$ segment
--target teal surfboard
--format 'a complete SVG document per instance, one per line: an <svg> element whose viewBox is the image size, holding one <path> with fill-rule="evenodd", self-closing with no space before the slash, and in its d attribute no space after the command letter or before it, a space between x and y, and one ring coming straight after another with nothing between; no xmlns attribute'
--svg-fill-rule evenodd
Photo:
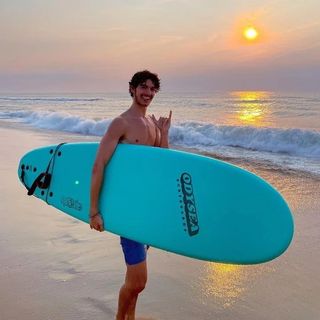
<svg viewBox="0 0 320 320"><path fill-rule="evenodd" d="M280 194L268 183L254 174L228 163L200 155L174 150L144 146L119 144L105 170L105 177L100 198L100 207L107 231L162 249L179 254L199 259L218 262L241 264L253 264L265 262L275 258L284 252L289 245L293 235L293 219L287 204ZM88 223L91 172L99 143L67 143L60 145L52 145L33 150L24 155L20 162L18 172L20 180L33 195L62 211L76 218Z"/></svg>

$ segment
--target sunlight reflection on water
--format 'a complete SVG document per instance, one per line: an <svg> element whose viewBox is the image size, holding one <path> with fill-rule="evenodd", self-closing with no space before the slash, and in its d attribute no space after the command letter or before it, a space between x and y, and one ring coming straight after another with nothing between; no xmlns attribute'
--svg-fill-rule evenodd
<svg viewBox="0 0 320 320"><path fill-rule="evenodd" d="M207 298L213 298L218 301L216 302L226 308L231 307L234 303L243 297L248 289L252 286L260 275L269 272L274 272L274 269L269 266L263 265L248 266L217 263L206 263L204 265L203 274L201 280L202 293Z"/></svg>
<svg viewBox="0 0 320 320"><path fill-rule="evenodd" d="M237 92L232 92L231 95L234 100L235 110L231 117L230 121L232 125L251 125L260 127L263 126L267 126L271 124L270 115L271 117L271 103L272 105L271 93L263 91L239 91Z"/></svg>

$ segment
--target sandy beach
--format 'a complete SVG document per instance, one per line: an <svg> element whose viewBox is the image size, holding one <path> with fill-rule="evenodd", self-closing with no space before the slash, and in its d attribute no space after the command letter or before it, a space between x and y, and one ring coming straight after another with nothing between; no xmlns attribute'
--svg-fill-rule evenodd
<svg viewBox="0 0 320 320"><path fill-rule="evenodd" d="M119 289L122 284L125 268L118 237L106 232L101 234L90 230L89 226L65 215L33 197L28 197L24 188L17 179L17 167L19 159L26 151L39 146L69 140L85 140L84 136L75 136L32 130L20 130L6 124L0 126L1 151L0 158L1 187L0 276L0 320L51 320L114 319ZM274 168L257 166L253 163L240 164L268 180L283 194L293 211L296 229L294 239L288 251L277 259L265 264L253 266L236 266L197 261L151 248L148 258L149 282L139 301L137 312L141 319L168 320L193 319L252 320L263 319L318 320L320 316L319 300L320 288L320 276L318 268L320 261L320 252L319 179L297 171L281 171Z"/></svg>

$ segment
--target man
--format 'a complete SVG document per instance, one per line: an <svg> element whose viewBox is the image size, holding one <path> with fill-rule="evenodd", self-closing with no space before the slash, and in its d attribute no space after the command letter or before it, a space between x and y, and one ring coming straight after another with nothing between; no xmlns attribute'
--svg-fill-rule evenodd
<svg viewBox="0 0 320 320"><path fill-rule="evenodd" d="M118 143L125 143L145 145L167 148L169 147L168 138L168 133L171 123L172 110L168 117L161 117L157 120L154 116L147 116L147 109L154 97L160 88L160 81L157 75L146 70L135 73L129 84L129 92L133 100L130 108L112 121L106 133L100 143L93 169L91 185L90 228L99 231L103 231L104 227L104 222L106 226L109 221L103 221L99 211L99 195L103 179L104 168L107 164L116 148ZM135 319L135 309L138 296L145 286L147 281L146 246L136 242L125 238L121 238L121 243L125 258L127 268L125 282L120 290L117 315L116 320L131 320Z"/></svg>

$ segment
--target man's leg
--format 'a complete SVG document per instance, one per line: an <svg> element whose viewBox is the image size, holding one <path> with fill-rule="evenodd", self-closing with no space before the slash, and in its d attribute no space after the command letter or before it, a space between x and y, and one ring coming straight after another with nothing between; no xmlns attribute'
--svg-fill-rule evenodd
<svg viewBox="0 0 320 320"><path fill-rule="evenodd" d="M127 270L126 275L125 282L121 289L120 288L118 307L117 320L134 320L135 316L135 308L137 300L139 294L145 287L147 280L147 267L146 260L142 262L134 265L127 265Z"/></svg>
<svg viewBox="0 0 320 320"><path fill-rule="evenodd" d="M126 316L126 320L135 320L135 312L137 301L138 295L136 298L131 301L131 303L128 308Z"/></svg>

